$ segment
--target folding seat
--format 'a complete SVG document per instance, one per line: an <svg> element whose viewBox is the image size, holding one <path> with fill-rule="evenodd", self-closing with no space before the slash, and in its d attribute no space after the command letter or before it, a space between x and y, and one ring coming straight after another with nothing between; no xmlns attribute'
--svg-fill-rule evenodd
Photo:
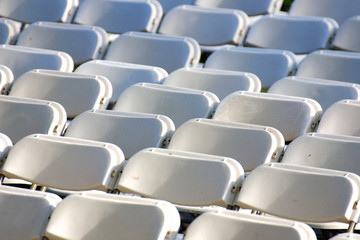
<svg viewBox="0 0 360 240"><path fill-rule="evenodd" d="M294 0L289 11L289 15L308 16L317 16L328 17L332 18L337 21L339 25L340 25L349 18L356 15L360 14L360 0L318 0L315 2L312 0Z"/></svg>
<svg viewBox="0 0 360 240"><path fill-rule="evenodd" d="M72 19L72 17L75 12L78 5L78 0L54 0L50 1L46 0L0 0L0 16L12 19L20 22L27 23L32 23L38 21L65 22L70 22Z"/></svg>
<svg viewBox="0 0 360 240"><path fill-rule="evenodd" d="M338 27L338 25L332 18L298 16L276 15L268 15L261 18L253 24L249 30L245 40L244 41L244 45L250 47L255 47L286 50L297 54L306 54L319 49L325 49L330 47L330 42Z"/></svg>
<svg viewBox="0 0 360 240"><path fill-rule="evenodd" d="M289 75L291 75L295 72L297 65L295 56L292 52L280 50L272 49L244 48L240 47L229 47L229 48L218 50L212 53L207 59L204 66L206 68L227 70L249 72L253 73L259 77L261 81L262 88L267 89L276 81Z"/></svg>
<svg viewBox="0 0 360 240"><path fill-rule="evenodd" d="M48 220L54 209L61 200L60 196L50 193L46 193L38 191L34 191L12 187L0 186L0 228L1 234L0 238L5 240L34 239L41 239L48 221Z"/></svg>
<svg viewBox="0 0 360 240"><path fill-rule="evenodd" d="M162 8L160 3L154 0L84 0L80 5L73 22L77 24L89 25L103 27L108 33L119 34L131 31L144 32L156 32L163 14Z"/></svg>
<svg viewBox="0 0 360 240"><path fill-rule="evenodd" d="M172 36L168 36L164 35L138 32L129 32L119 36L116 40L113 41L109 47L104 59L107 60L148 65L160 67L164 69L169 73L179 68L195 66L199 63L201 50L199 44L193 39L188 37Z"/></svg>
<svg viewBox="0 0 360 240"><path fill-rule="evenodd" d="M355 83L360 83L358 76L360 73L360 68L358 67L360 63L360 53L342 51L326 50L318 50L306 56L303 60L299 65L295 76L318 78L348 82Z"/></svg>
<svg viewBox="0 0 360 240"><path fill-rule="evenodd" d="M159 1L161 5L164 13L165 14L172 9L180 5L193 5L195 1L196 0L158 0L158 3Z"/></svg>
<svg viewBox="0 0 360 240"><path fill-rule="evenodd" d="M351 83L321 79L304 77L299 77L295 76L293 77L287 77L280 80L276 82L268 89L268 93L279 94L302 97L309 98L316 100L321 106L325 112L330 106L336 102L341 100L348 99L360 100L360 85Z"/></svg>
<svg viewBox="0 0 360 240"><path fill-rule="evenodd" d="M343 23L338 30L332 42L332 48L347 51L360 52L360 45L359 47L360 36L359 31L360 33L360 16L353 16L355 17L350 18ZM359 14L360 15L360 11Z"/></svg>
<svg viewBox="0 0 360 240"><path fill-rule="evenodd" d="M16 41L21 28L21 23L8 19L4 18L0 18L0 44L15 44Z"/></svg>
<svg viewBox="0 0 360 240"><path fill-rule="evenodd" d="M115 195L102 193L89 193L73 194L65 198L56 208L50 219L44 235L49 239L132 239L137 240L146 239L151 240L170 239L175 239L180 223L180 217L178 212L174 206L165 201L126 196Z"/></svg>
<svg viewBox="0 0 360 240"><path fill-rule="evenodd" d="M77 115L85 111L92 109L106 109L112 94L111 83L105 77L98 75L92 75L73 73L62 72L58 71L37 69L24 74L15 81L10 91L9 95L12 96L30 98L39 99L57 102L61 104L65 108L68 118L73 118Z"/></svg>
<svg viewBox="0 0 360 240"><path fill-rule="evenodd" d="M129 159L115 187L114 188L122 193L128 193L137 194L146 197L165 200L175 204L183 205L184 207L207 206L214 205L224 207L232 205L239 187L244 177L244 173L243 169L239 163L233 159L224 157L173 150L149 148L139 152Z"/></svg>
<svg viewBox="0 0 360 240"><path fill-rule="evenodd" d="M209 92L184 88L145 83L138 84L135 84L124 91L119 98L114 108L114 110L126 112L138 112L158 114L168 116L174 123L176 127L180 126L184 122L193 118L210 118L214 112L219 100L213 93Z"/></svg>
<svg viewBox="0 0 360 240"><path fill-rule="evenodd" d="M314 131L321 116L322 112L321 106L313 99L265 93L255 93L240 91L231 94L223 100L222 100L217 108L213 119L223 121L232 122L236 122L262 125L274 127L280 131L284 137L285 141L291 141L297 137L307 132L312 132Z"/></svg>
<svg viewBox="0 0 360 240"><path fill-rule="evenodd" d="M229 240L236 239L236 237L246 239L259 239L276 240L281 239L304 240L317 240L316 236L313 230L307 225L303 223L290 220L257 215L253 214L246 214L239 212L227 210L220 210L216 212L208 212L201 215L194 220L187 229L184 240Z"/></svg>
<svg viewBox="0 0 360 240"><path fill-rule="evenodd" d="M142 82L157 83L162 83L163 79L168 76L167 72L162 68L143 65L111 61L103 60L93 60L80 65L74 72L85 74L101 75L106 77L111 83L113 89L113 93L111 99L110 98L111 103L115 103L123 91L127 88L134 84Z"/></svg>
<svg viewBox="0 0 360 240"><path fill-rule="evenodd" d="M164 80L163 84L165 85L189 88L208 91L213 93L221 100L225 97L231 93L235 91L242 91L260 92L261 88L261 83L259 78L255 74L243 72L231 71L214 69L194 68L183 68L173 72Z"/></svg>
<svg viewBox="0 0 360 240"><path fill-rule="evenodd" d="M22 138L30 134L39 133L51 135L59 135L61 134L66 122L66 113L64 108L59 104L55 102L41 100L7 96L0 96L0 132L6 134L14 144Z"/></svg>
<svg viewBox="0 0 360 240"><path fill-rule="evenodd" d="M327 109L322 117L317 130L316 131L320 133L341 135L356 136L360 136L360 126L358 121L358 117L360 117L360 101L354 100L342 100L335 103Z"/></svg>
<svg viewBox="0 0 360 240"><path fill-rule="evenodd" d="M161 115L138 113L130 113L105 110L92 110L83 113L74 118L67 129L65 135L66 137L79 138L99 141L112 143L120 147L124 154L126 159L130 158L135 153L145 148L154 147L166 147L175 128L174 124L168 117Z"/></svg>
<svg viewBox="0 0 360 240"><path fill-rule="evenodd" d="M346 233L342 234L339 234L331 238L330 240L359 240L360 238L360 234L350 233Z"/></svg>
<svg viewBox="0 0 360 240"><path fill-rule="evenodd" d="M70 24L47 22L36 22L24 29L19 36L17 43L17 45L22 46L46 49L60 51L68 53L74 61L75 65L78 65L84 62L95 59L101 59L108 45L108 39L105 30L99 27Z"/></svg>
<svg viewBox="0 0 360 240"><path fill-rule="evenodd" d="M35 69L44 69L57 70L62 71L69 72L73 71L74 65L73 61L70 55L64 52L58 51L49 50L27 47L8 45L0 45L0 65L4 65L10 68L14 76L14 79L16 79L21 75L28 71Z"/></svg>
<svg viewBox="0 0 360 240"><path fill-rule="evenodd" d="M0 84L1 94L7 94L7 93L9 90L14 79L14 76L11 70L11 69L4 65L0 65Z"/></svg>
<svg viewBox="0 0 360 240"><path fill-rule="evenodd" d="M120 168L120 164L124 161L124 156L120 148L112 144L108 143L57 136L52 136L40 134L34 134L26 137L17 142L11 150L2 168L2 175L10 179L21 179L33 183L33 189L38 185L42 186L42 191L49 187L61 190L77 191L94 190L107 191L113 188Z"/></svg>
<svg viewBox="0 0 360 240"><path fill-rule="evenodd" d="M225 122L207 119L193 119L186 122L176 129L168 148L172 150L177 150L201 153L229 157L238 161L247 173L261 164L273 161L278 161L282 153L284 146L284 139L280 132L274 128L248 124L235 123Z"/></svg>
<svg viewBox="0 0 360 240"><path fill-rule="evenodd" d="M171 10L165 15L159 28L159 33L168 35L185 36L195 39L200 45L211 46L216 46L228 44L237 45L242 43L243 38L245 35L249 24L249 20L246 14L239 10L225 9L205 8L197 6L187 5L181 5Z"/></svg>

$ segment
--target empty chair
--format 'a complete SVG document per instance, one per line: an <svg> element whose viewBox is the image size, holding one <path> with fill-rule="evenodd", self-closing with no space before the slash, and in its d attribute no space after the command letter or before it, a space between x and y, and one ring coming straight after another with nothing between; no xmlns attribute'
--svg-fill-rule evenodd
<svg viewBox="0 0 360 240"><path fill-rule="evenodd" d="M170 149L208 154L229 157L238 161L244 169L247 172L260 165L272 161L278 161L282 153L284 145L284 139L280 132L274 128L247 124L225 122L207 119L194 119L186 122L177 129L172 137L168 148Z"/></svg>
<svg viewBox="0 0 360 240"><path fill-rule="evenodd" d="M208 91L213 93L221 100L225 97L231 93L235 91L244 91L259 92L261 89L261 81L255 74L242 72L222 70L215 69L197 68L183 68L173 72L164 80L163 84L165 85L182 87L195 89Z"/></svg>
<svg viewBox="0 0 360 240"><path fill-rule="evenodd" d="M176 36L168 36L157 34L134 32L129 32L119 36L109 47L104 59L108 60L148 65L160 67L164 69L169 73L179 68L186 67L196 66L200 59L200 52L201 52L199 44L192 38Z"/></svg>
<svg viewBox="0 0 360 240"><path fill-rule="evenodd" d="M360 113L360 101L354 100L342 100L335 103L324 112L317 130L317 132L321 133L330 134L344 135L355 136L360 136L360 126L357 120Z"/></svg>
<svg viewBox="0 0 360 240"><path fill-rule="evenodd" d="M196 0L158 0L158 3L159 1L161 5L164 13L165 14L172 9L180 5L193 5L195 1Z"/></svg>
<svg viewBox="0 0 360 240"><path fill-rule="evenodd" d="M226 49L217 50L210 55L206 61L204 67L207 68L227 70L247 72L253 73L259 77L261 81L262 88L268 88L276 81L289 75L292 75L295 70L297 65L295 56L292 52L280 50L272 49L244 48L238 47L230 47Z"/></svg>
<svg viewBox="0 0 360 240"><path fill-rule="evenodd" d="M49 239L114 239L118 238L139 240L144 239L154 240L167 239L175 239L180 223L180 217L178 212L174 206L169 203L164 201L134 197L88 192L90 193L73 194L65 198L56 208L50 219L44 235Z"/></svg>
<svg viewBox="0 0 360 240"><path fill-rule="evenodd" d="M25 180L37 185L63 190L81 191L88 190L95 190L106 191L113 188L121 164L124 159L124 156L120 148L112 144L102 142L39 134L34 134L26 137L17 142L11 150L4 164L1 172L5 177Z"/></svg>
<svg viewBox="0 0 360 240"><path fill-rule="evenodd" d="M0 132L6 134L14 144L24 137L30 134L39 133L53 135L60 135L65 125L67 119L65 109L59 104L55 102L41 100L7 96L0 96Z"/></svg>
<svg viewBox="0 0 360 240"><path fill-rule="evenodd" d="M176 127L180 126L184 122L193 118L210 118L214 112L219 100L213 93L209 92L184 88L145 83L142 83L131 86L122 93L114 107L114 110L126 112L140 112L158 114L168 116L174 123Z"/></svg>
<svg viewBox="0 0 360 240"><path fill-rule="evenodd" d="M321 79L293 76L295 77L290 77L284 78L276 82L268 89L268 93L279 94L302 97L310 98L316 100L321 106L325 112L331 105L340 100L349 99L360 100L360 85L351 83L336 81Z"/></svg>
<svg viewBox="0 0 360 240"><path fill-rule="evenodd" d="M143 65L127 63L111 61L103 60L93 60L80 65L74 72L85 74L101 75L106 77L111 83L113 89L113 93L111 99L110 98L111 103L115 103L123 91L127 88L134 84L142 82L157 83L162 83L163 79L168 76L167 72L162 68Z"/></svg>
<svg viewBox="0 0 360 240"><path fill-rule="evenodd" d="M173 122L168 117L161 115L138 113L130 113L105 110L92 110L83 113L74 118L67 129L65 135L67 137L79 138L113 143L121 148L124 154L126 159L130 158L135 153L145 148L154 147L165 147L170 139L172 134L175 129Z"/></svg>
<svg viewBox="0 0 360 240"><path fill-rule="evenodd" d="M14 76L11 70L11 69L4 65L0 65L0 84L1 94L7 94L9 90L14 79Z"/></svg>
<svg viewBox="0 0 360 240"><path fill-rule="evenodd" d="M0 228L1 234L0 239L7 240L30 239L41 239L49 218L57 204L61 202L61 198L54 194L37 191L33 191L26 189L15 188L15 187L0 186Z"/></svg>
<svg viewBox="0 0 360 240"><path fill-rule="evenodd" d="M306 224L289 220L249 214L227 210L223 210L221 211L204 213L195 219L188 228L185 235L184 240L231 240L241 236L244 239L249 239L276 240L281 239L304 240L317 240L316 236L313 230Z"/></svg>
<svg viewBox="0 0 360 240"><path fill-rule="evenodd" d="M244 177L244 172L240 164L236 161L232 159L223 157L172 150L151 148L143 150L139 152L129 159L123 171L115 188L121 192L126 193L134 193L146 197L165 200L177 204L187 206L205 206L214 205L226 207L233 204L234 199L240 185Z"/></svg>
<svg viewBox="0 0 360 240"><path fill-rule="evenodd" d="M275 15L268 15L261 18L253 24L249 30L246 38L244 41L244 46L286 50L298 54L305 54L318 49L324 49L329 48L331 39L334 35L338 25L332 18L311 17L297 16Z"/></svg>
<svg viewBox="0 0 360 240"><path fill-rule="evenodd" d="M319 50L307 55L299 65L295 76L318 78L348 82L355 83L360 83L358 76L360 73L359 65L360 63L360 53L342 51L326 50Z"/></svg>
<svg viewBox="0 0 360 240"><path fill-rule="evenodd" d="M343 23L338 30L332 42L332 48L347 51L360 52L360 45L359 47L360 36L359 31L360 33L360 16L355 16L351 18L350 18ZM360 15L360 11L359 14L357 15Z"/></svg>
<svg viewBox="0 0 360 240"><path fill-rule="evenodd" d="M321 106L313 99L265 93L255 93L239 91L231 94L223 100L222 100L217 108L213 118L216 120L231 122L249 123L274 127L280 131L284 137L285 141L290 141L307 132L312 132L314 131L321 116L322 112Z"/></svg>
<svg viewBox="0 0 360 240"><path fill-rule="evenodd" d="M238 10L206 8L190 5L181 5L171 10L165 15L159 28L159 33L168 35L185 36L193 38L201 45L206 45L215 46L227 44L231 44L235 45L240 44L249 24L249 20L246 14L239 10Z"/></svg>
<svg viewBox="0 0 360 240"><path fill-rule="evenodd" d="M58 102L65 108L68 118L72 118L81 113L82 112L92 109L106 109L112 93L111 83L105 77L98 75L92 75L46 70L38 70L30 71L24 74L15 81L10 91L9 95L12 96L39 99Z"/></svg>
<svg viewBox="0 0 360 240"><path fill-rule="evenodd" d="M21 23L8 19L4 18L0 18L0 44L15 44L16 41L21 28Z"/></svg>
<svg viewBox="0 0 360 240"><path fill-rule="evenodd" d="M73 71L74 65L73 59L67 53L59 51L48 50L28 47L8 45L0 45L0 65L4 65L10 68L14 76L14 79L16 79L21 75L28 71L36 69L42 69L57 70L62 71L69 72Z"/></svg>
<svg viewBox="0 0 360 240"><path fill-rule="evenodd" d="M33 47L60 51L68 53L73 59L75 64L78 65L86 61L102 58L108 45L108 41L106 33L103 29L99 27L70 24L47 22L36 22L24 29L19 36L17 43L20 46Z"/></svg>

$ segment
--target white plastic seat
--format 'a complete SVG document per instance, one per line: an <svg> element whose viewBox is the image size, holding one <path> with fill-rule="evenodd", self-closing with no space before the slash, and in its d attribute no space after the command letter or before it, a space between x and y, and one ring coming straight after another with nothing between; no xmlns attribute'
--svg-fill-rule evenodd
<svg viewBox="0 0 360 240"><path fill-rule="evenodd" d="M15 43L21 28L21 23L5 18L0 18L0 44L13 44Z"/></svg>
<svg viewBox="0 0 360 240"><path fill-rule="evenodd" d="M224 210L216 212L208 212L201 215L192 222L187 229L184 240L232 240L237 238L235 237L240 237L244 239L258 239L277 240L281 239L304 240L317 240L316 236L313 230L306 224L289 220L249 214L227 210Z"/></svg>
<svg viewBox="0 0 360 240"><path fill-rule="evenodd" d="M237 47L231 47L226 49L218 50L212 53L207 59L203 67L207 68L248 72L253 73L259 77L263 88L267 89L276 81L280 79L293 74L297 66L295 56L292 52L280 50L270 49L247 48Z"/></svg>
<svg viewBox="0 0 360 240"><path fill-rule="evenodd" d="M78 65L84 62L95 59L102 59L108 44L108 39L105 30L99 27L91 26L85 26L73 24L69 24L48 22L36 22L25 28L21 33L17 42L17 45L22 46L46 49L60 51L68 53L74 61L75 65Z"/></svg>
<svg viewBox="0 0 360 240"><path fill-rule="evenodd" d="M241 43L246 33L247 28L249 24L249 20L246 14L239 10L205 8L197 6L187 5L181 5L171 10L165 15L159 28L159 33L168 35L185 36L193 38L201 45L215 46L229 44L237 45Z"/></svg>
<svg viewBox="0 0 360 240"><path fill-rule="evenodd" d="M9 179L13 178L20 179L36 184L57 189L74 191L95 190L107 191L108 189L112 189L117 178L119 166L125 158L120 148L112 144L102 142L39 134L34 134L26 137L17 142L11 150L2 168L2 174Z"/></svg>
<svg viewBox="0 0 360 240"><path fill-rule="evenodd" d="M184 122L193 118L210 118L218 104L219 100L213 93L209 92L184 88L161 85L146 83L142 83L131 86L122 93L114 107L114 110L126 112L138 112L158 114L168 116L174 123L176 127L180 126Z"/></svg>
<svg viewBox="0 0 360 240"><path fill-rule="evenodd" d="M332 134L354 136L360 136L360 125L358 119L360 116L360 101L354 100L342 100L335 103L326 110L323 115L319 124L317 131L319 133Z"/></svg>
<svg viewBox="0 0 360 240"><path fill-rule="evenodd" d="M285 141L290 141L305 133L314 131L321 116L322 112L321 106L313 99L265 93L255 93L239 91L231 94L223 100L220 103L213 118L216 120L231 122L249 123L274 127L280 131L284 137Z"/></svg>
<svg viewBox="0 0 360 240"><path fill-rule="evenodd" d="M208 154L229 157L238 161L242 166L246 172L250 171L261 164L273 161L278 161L282 153L284 146L284 139L280 132L274 128L247 124L225 122L207 119L194 119L186 122L177 129L172 137L168 148L170 149Z"/></svg>
<svg viewBox="0 0 360 240"><path fill-rule="evenodd" d="M160 3L163 9L164 14L165 14L172 9L180 5L193 5L195 1L196 0L158 0Z"/></svg>
<svg viewBox="0 0 360 240"><path fill-rule="evenodd" d="M180 225L180 217L178 212L174 206L167 202L158 200L108 194L87 192L80 194L73 194L65 198L56 208L50 219L44 235L50 239L118 239L116 238L141 240L146 239L151 240L170 239L175 239L176 234Z"/></svg>
<svg viewBox="0 0 360 240"><path fill-rule="evenodd" d="M67 116L64 108L59 104L55 102L33 99L23 98L8 96L0 96L0 132L6 134L14 144L24 137L30 134L39 133L53 135L57 136L61 134L66 122Z"/></svg>
<svg viewBox="0 0 360 240"><path fill-rule="evenodd" d="M337 32L332 42L332 48L347 51L360 52L360 47L358 43L359 43L360 39L360 16L354 16L345 21L340 27ZM360 15L360 12L357 14Z"/></svg>
<svg viewBox="0 0 360 240"><path fill-rule="evenodd" d="M11 148L12 148L13 144L11 140L8 136L3 133L0 133L0 160L3 160L7 155Z"/></svg>
<svg viewBox="0 0 360 240"><path fill-rule="evenodd" d="M22 189L14 187L0 186L0 228L1 234L0 239L5 240L34 239L41 239L49 218L57 204L61 202L61 198L54 194L37 191L33 191L26 189Z"/></svg>
<svg viewBox="0 0 360 240"><path fill-rule="evenodd" d="M4 65L0 65L0 84L1 94L7 94L12 83L14 79L14 76L10 68Z"/></svg>
<svg viewBox="0 0 360 240"><path fill-rule="evenodd" d="M261 88L261 81L255 74L242 72L222 70L215 69L199 68L183 68L173 72L164 80L163 84L165 85L189 88L207 91L214 93L221 101L225 97L231 93L235 91L243 91L260 92Z"/></svg>
<svg viewBox="0 0 360 240"><path fill-rule="evenodd" d="M202 154L171 150L150 148L139 152L129 159L123 171L115 188L123 193L133 193L146 197L165 200L175 204L190 206L206 206L215 205L225 207L232 204L239 187L244 177L244 172L240 164L233 159Z"/></svg>
<svg viewBox="0 0 360 240"><path fill-rule="evenodd" d="M176 36L168 36L156 34L137 32L129 32L119 36L119 37L112 42L104 59L108 60L148 65L160 67L164 69L169 73L179 68L186 67L196 66L200 59L200 52L201 52L199 44L192 38Z"/></svg>
<svg viewBox="0 0 360 240"><path fill-rule="evenodd" d="M165 147L175 129L173 122L168 117L161 115L138 113L130 113L105 110L91 110L83 113L74 118L67 129L65 135L67 137L79 138L113 143L121 148L127 160L129 158L137 152L145 148L154 147Z"/></svg>
<svg viewBox="0 0 360 240"><path fill-rule="evenodd" d="M71 21L73 15L78 5L78 0L54 0L50 1L46 0L0 0L0 16L8 18L25 23L32 23L38 21L67 22Z"/></svg>
<svg viewBox="0 0 360 240"><path fill-rule="evenodd" d="M101 75L106 77L111 83L113 90L112 96L110 100L112 103L116 102L119 97L124 90L134 84L142 82L157 83L162 83L163 79L168 76L167 72L162 68L143 65L127 63L111 61L103 60L94 60L85 63L79 66L74 72L85 74Z"/></svg>
<svg viewBox="0 0 360 240"><path fill-rule="evenodd" d="M121 34L130 31L156 32L163 13L160 3L154 0L85 0L80 5L73 22L79 24L89 25L102 27L109 33Z"/></svg>
<svg viewBox="0 0 360 240"><path fill-rule="evenodd" d="M74 117L82 112L93 109L106 109L112 94L111 83L105 77L98 75L90 75L47 70L38 70L30 71L24 74L14 82L9 94L11 96L31 98L39 99L58 102L65 108L68 118L72 118Z"/></svg>
<svg viewBox="0 0 360 240"><path fill-rule="evenodd" d="M57 70L67 72L73 71L74 65L73 59L67 53L58 51L48 50L28 47L8 45L0 45L0 65L4 65L9 67L12 72L15 80L16 79L23 74L28 71L36 69L42 69Z"/></svg>
<svg viewBox="0 0 360 240"><path fill-rule="evenodd" d="M330 240L359 240L360 238L360 234L350 233L342 233L344 234L339 234L331 238Z"/></svg>
<svg viewBox="0 0 360 240"><path fill-rule="evenodd" d="M358 75L360 74L360 68L358 67L360 63L360 53L342 51L326 50L319 50L307 55L299 65L295 76L318 78L348 82L355 83L360 83Z"/></svg>
<svg viewBox="0 0 360 240"><path fill-rule="evenodd" d="M284 78L276 82L268 89L268 93L279 94L302 97L309 98L316 100L321 106L325 112L330 106L336 102L341 100L348 99L360 100L360 85L351 83L336 81L321 79L314 78L300 77L295 76L291 77Z"/></svg>
<svg viewBox="0 0 360 240"><path fill-rule="evenodd" d="M298 54L306 54L315 50L330 48L330 42L338 27L338 24L333 19L329 18L279 15L268 15L261 18L253 24L249 30L244 42L244 46L286 50Z"/></svg>

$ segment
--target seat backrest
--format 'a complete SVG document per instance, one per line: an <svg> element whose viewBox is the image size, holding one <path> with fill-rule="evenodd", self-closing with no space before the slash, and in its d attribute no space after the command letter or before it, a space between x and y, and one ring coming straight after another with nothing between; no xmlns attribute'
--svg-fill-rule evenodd
<svg viewBox="0 0 360 240"><path fill-rule="evenodd" d="M228 157L237 160L242 166L246 172L250 171L254 168L264 163L278 160L282 153L284 145L284 139L280 132L274 128L247 124L225 122L207 119L194 119L186 122L177 129L172 137L168 148L170 149L208 154Z"/></svg>
<svg viewBox="0 0 360 240"><path fill-rule="evenodd" d="M10 68L13 73L15 80L23 74L31 70L38 69L44 69L57 70L62 71L69 72L73 71L74 65L73 59L67 53L59 51L48 50L28 47L9 45L0 45L0 65L4 65Z"/></svg>
<svg viewBox="0 0 360 240"><path fill-rule="evenodd" d="M175 239L176 234L180 225L180 217L178 212L174 206L167 202L158 200L140 198L136 197L124 196L101 193L90 193L73 194L67 197L56 207L54 212L51 217L45 233L45 237L52 239L114 239L118 238L139 240L142 239L156 240L161 239Z"/></svg>
<svg viewBox="0 0 360 240"><path fill-rule="evenodd" d="M360 73L359 65L360 63L360 53L342 51L326 50L320 50L312 53L306 56L300 63L296 72L296 76L309 77L318 78L348 82L355 83L360 83L360 81L358 77Z"/></svg>
<svg viewBox="0 0 360 240"><path fill-rule="evenodd" d="M315 50L329 48L331 39L335 35L338 25L334 20L330 18L297 16L275 15L268 15L261 18L253 24L249 30L246 38L244 42L244 46L286 50L298 54L306 54Z"/></svg>
<svg viewBox="0 0 360 240"><path fill-rule="evenodd" d="M322 117L318 127L317 132L321 133L330 134L344 135L353 136L360 136L360 126L358 120L360 116L360 101L354 100L342 100L335 103L327 109Z"/></svg>
<svg viewBox="0 0 360 240"><path fill-rule="evenodd" d="M304 240L317 240L316 236L313 230L307 225L303 223L284 219L256 215L227 210L223 210L216 212L207 212L197 217L188 227L185 235L184 240L216 240L220 239L225 240L231 240L235 237L241 237L244 239L259 239L276 240L281 239Z"/></svg>
<svg viewBox="0 0 360 240"><path fill-rule="evenodd" d="M38 185L64 190L72 190L76 191L85 190L97 190L106 191L113 188L118 172L119 166L124 159L124 156L120 148L112 144L102 142L39 134L34 134L21 139L11 150L2 168L2 173L5 177L25 180Z"/></svg>
<svg viewBox="0 0 360 240"><path fill-rule="evenodd" d="M14 76L10 68L4 65L0 65L0 84L1 94L7 94L12 83L14 79Z"/></svg>
<svg viewBox="0 0 360 240"><path fill-rule="evenodd" d="M343 234L338 234L331 238L329 239L332 240L359 240L360 238L360 234L352 233L341 233Z"/></svg>
<svg viewBox="0 0 360 240"><path fill-rule="evenodd" d="M13 146L13 144L11 140L8 136L3 133L0 133L0 161L3 161L8 154L8 153L11 149Z"/></svg>
<svg viewBox="0 0 360 240"><path fill-rule="evenodd" d="M112 93L111 83L105 77L98 75L92 75L46 70L40 70L38 69L24 74L14 82L9 94L11 96L31 98L53 101L60 103L66 110L68 118L72 118L81 113L82 112L93 109L105 109L107 106L111 97Z"/></svg>
<svg viewBox="0 0 360 240"><path fill-rule="evenodd" d="M339 25L340 25L349 18L356 15L360 14L360 0L318 0L315 2L312 0L294 0L288 13L291 15L310 16L317 16L328 17L332 18L337 21Z"/></svg>
<svg viewBox="0 0 360 240"><path fill-rule="evenodd" d="M244 208L248 208L256 210L276 216L306 222L340 222L349 223L353 221L357 222L360 213L358 208L354 207L354 203L358 201L359 197L360 177L352 173L325 169L321 168L306 167L280 163L275 163L271 164L265 164L255 169L248 175L243 184L237 200L237 205Z"/></svg>
<svg viewBox="0 0 360 240"><path fill-rule="evenodd" d="M291 74L295 71L297 65L296 63L295 56L292 52L280 50L270 49L247 48L235 47L230 47L213 52L207 59L204 66L206 68L248 72L253 73L260 78L262 87L266 89L270 87L274 82Z"/></svg>
<svg viewBox="0 0 360 240"><path fill-rule="evenodd" d="M316 100L321 106L325 112L331 105L340 100L349 99L360 100L360 85L351 83L336 81L322 79L303 77L294 76L284 78L276 82L268 89L268 93L279 94L302 97L309 98Z"/></svg>
<svg viewBox="0 0 360 240"><path fill-rule="evenodd" d="M11 240L26 239L41 239L49 218L57 204L61 202L61 198L54 194L28 190L14 187L0 186L0 223L1 239Z"/></svg>
<svg viewBox="0 0 360 240"><path fill-rule="evenodd" d="M210 118L214 112L219 100L214 94L209 92L184 88L146 83L141 83L139 84L135 84L124 91L119 98L113 110L128 112L140 112L158 114L168 116L174 123L176 127L180 126L184 122L193 118Z"/></svg>
<svg viewBox="0 0 360 240"><path fill-rule="evenodd" d="M108 44L108 39L105 30L99 27L91 26L85 26L73 24L69 24L48 22L36 22L24 29L19 36L17 43L17 45L22 46L39 48L60 51L68 53L74 61L75 65L78 65L84 62L95 59L102 59Z"/></svg>
<svg viewBox="0 0 360 240"><path fill-rule="evenodd" d="M343 23L338 30L332 43L332 48L347 51L360 52L360 47L358 43L359 43L360 39L360 16L359 16L355 16L350 18ZM359 14L360 15L360 11Z"/></svg>
<svg viewBox="0 0 360 240"><path fill-rule="evenodd" d="M156 32L163 14L162 8L160 3L154 0L84 0L80 5L73 22L79 24L89 25L102 27L109 33L121 34L129 31L148 32Z"/></svg>
<svg viewBox="0 0 360 240"><path fill-rule="evenodd" d="M162 82L164 78L168 76L167 72L162 68L143 65L127 63L111 61L103 60L94 60L85 63L79 66L74 72L85 74L101 75L106 77L111 83L113 89L113 93L110 101L113 103L116 102L119 97L124 90L134 84L142 82L158 83Z"/></svg>
<svg viewBox="0 0 360 240"><path fill-rule="evenodd" d="M163 84L165 85L189 88L207 91L214 93L221 101L225 97L231 93L235 91L244 91L259 92L261 89L261 81L256 75L251 73L223 70L204 68L183 68L173 72L164 80Z"/></svg>
<svg viewBox="0 0 360 240"><path fill-rule="evenodd" d="M33 99L8 96L0 96L0 118L2 119L0 122L0 132L6 134L14 144L22 138L30 134L39 133L53 135L60 135L65 125L67 117L65 110L61 105L55 102Z"/></svg>
<svg viewBox="0 0 360 240"><path fill-rule="evenodd" d="M21 28L21 23L5 18L0 18L0 44L13 44L15 43Z"/></svg>
<svg viewBox="0 0 360 240"><path fill-rule="evenodd" d="M8 18L25 23L32 23L38 21L65 22L71 21L73 15L78 5L78 0L54 0L50 1L46 0L2 0L0 3L0 16Z"/></svg>
<svg viewBox="0 0 360 240"><path fill-rule="evenodd" d="M193 5L195 1L196 0L158 0L162 6L164 14L165 14L171 10L172 9L180 5Z"/></svg>
<svg viewBox="0 0 360 240"><path fill-rule="evenodd" d="M196 66L200 59L200 52L201 52L199 44L192 38L176 36L168 36L156 34L137 32L129 32L119 36L117 39L115 39L109 47L104 59L109 60L131 63L141 64L160 67L164 69L169 73L179 68L186 67Z"/></svg>
<svg viewBox="0 0 360 240"><path fill-rule="evenodd" d="M65 135L67 137L79 138L99 141L112 143L120 147L124 153L126 160L137 152L145 148L154 147L165 147L175 129L173 122L168 117L161 115L138 113L132 113L104 110L92 110L83 113L74 118L67 129Z"/></svg>
<svg viewBox="0 0 360 240"><path fill-rule="evenodd" d="M165 15L159 28L159 33L163 34L190 37L194 39L201 45L214 45L233 44L235 45L240 44L249 24L249 20L246 14L239 10L225 9L205 8L197 6L187 5L181 5L171 10Z"/></svg>
<svg viewBox="0 0 360 240"><path fill-rule="evenodd" d="M274 127L280 131L284 137L285 141L290 141L307 132L313 132L321 116L322 112L321 106L313 99L265 93L255 93L239 91L231 94L223 100L220 103L215 113L214 120L255 124Z"/></svg>

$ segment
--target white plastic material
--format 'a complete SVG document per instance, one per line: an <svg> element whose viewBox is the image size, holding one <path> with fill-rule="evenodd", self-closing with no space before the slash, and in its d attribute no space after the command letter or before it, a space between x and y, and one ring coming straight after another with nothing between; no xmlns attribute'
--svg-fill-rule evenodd
<svg viewBox="0 0 360 240"><path fill-rule="evenodd" d="M21 28L21 23L5 18L0 18L0 44L13 44L15 43Z"/></svg>
<svg viewBox="0 0 360 240"><path fill-rule="evenodd" d="M180 0L182 1L176 0L158 0L160 3L163 9L164 14L165 14L170 10L180 5L193 5L195 1L196 0Z"/></svg>
<svg viewBox="0 0 360 240"><path fill-rule="evenodd" d="M351 18L350 18L343 23L338 30L332 43L333 48L342 50L347 51L360 52L360 47L358 43L359 43L360 39L360 16L355 16Z"/></svg>
<svg viewBox="0 0 360 240"><path fill-rule="evenodd" d="M359 240L360 238L360 234L352 233L342 233L344 234L339 234L329 239L332 240Z"/></svg>
<svg viewBox="0 0 360 240"><path fill-rule="evenodd" d="M8 91L14 79L13 73L12 72L10 68L4 65L0 65L0 84L1 94L6 94Z"/></svg>

